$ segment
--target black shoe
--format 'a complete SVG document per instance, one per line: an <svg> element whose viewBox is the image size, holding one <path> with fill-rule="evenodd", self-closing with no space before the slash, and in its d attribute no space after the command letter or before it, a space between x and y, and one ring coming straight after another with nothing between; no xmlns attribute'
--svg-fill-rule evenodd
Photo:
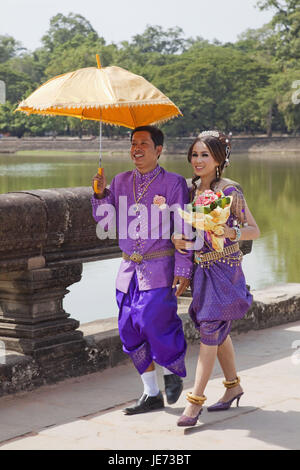
<svg viewBox="0 0 300 470"><path fill-rule="evenodd" d="M168 404L174 404L178 399L183 389L183 382L181 378L175 374L171 374L167 375L164 375L165 389Z"/></svg>
<svg viewBox="0 0 300 470"><path fill-rule="evenodd" d="M145 394L142 395L139 400L137 400L136 404L130 407L124 409L125 414L131 415L136 414L143 413L156 410L162 408L164 408L164 401L163 396L161 390L157 395L152 397Z"/></svg>

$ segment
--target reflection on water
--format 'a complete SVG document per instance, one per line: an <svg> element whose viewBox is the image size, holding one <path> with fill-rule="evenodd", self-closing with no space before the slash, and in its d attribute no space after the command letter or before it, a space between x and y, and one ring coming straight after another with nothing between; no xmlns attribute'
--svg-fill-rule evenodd
<svg viewBox="0 0 300 470"><path fill-rule="evenodd" d="M69 287L70 293L64 298L64 309L73 317L78 319L83 323L89 322L101 318L107 318L118 315L118 310L115 298L115 280L120 263L120 258L95 262L85 263L83 266L83 271L82 278L80 282Z"/></svg>
<svg viewBox="0 0 300 470"><path fill-rule="evenodd" d="M244 258L243 266L246 278L252 289L259 289L271 284L283 282L300 282L299 269L300 261L299 238L300 191L298 190L300 178L300 154L295 158L289 158L288 154L282 155L280 159L272 159L271 153L266 159L242 154L233 156L231 165L224 175L242 184L249 207L256 219L261 231L261 238L253 243L253 252ZM46 157L14 155L0 155L0 193L29 189L63 187L88 186L97 168L97 157L78 155L59 157ZM114 296L114 281L120 260L107 260L84 265L82 282L72 285L64 304L67 311L74 317L83 322L116 315L117 311ZM162 156L159 163L168 170L181 174L187 178L192 177L190 167L184 155ZM122 157L104 157L103 163L109 183L116 173L132 169L131 158L122 155ZM101 304L101 314L98 308ZM110 276L106 276L109 270Z"/></svg>

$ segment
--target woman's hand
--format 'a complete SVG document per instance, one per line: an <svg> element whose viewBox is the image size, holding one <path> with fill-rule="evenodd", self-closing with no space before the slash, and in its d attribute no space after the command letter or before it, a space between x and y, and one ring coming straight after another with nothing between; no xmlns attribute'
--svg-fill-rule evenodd
<svg viewBox="0 0 300 470"><path fill-rule="evenodd" d="M225 223L225 224L220 225L222 226L224 230L224 234L219 236L219 238L224 238L235 239L236 235L236 233L234 229L230 227Z"/></svg>
<svg viewBox="0 0 300 470"><path fill-rule="evenodd" d="M172 241L174 245L176 250L183 254L187 254L187 250L192 250L194 245L194 242L188 241L188 240L184 235L180 234L173 234L171 238L171 242Z"/></svg>

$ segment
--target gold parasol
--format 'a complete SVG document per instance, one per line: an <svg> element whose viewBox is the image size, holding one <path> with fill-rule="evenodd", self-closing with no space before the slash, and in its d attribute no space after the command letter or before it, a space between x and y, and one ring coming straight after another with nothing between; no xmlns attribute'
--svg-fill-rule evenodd
<svg viewBox="0 0 300 470"><path fill-rule="evenodd" d="M102 134L102 123L117 125L133 129L138 126L161 123L182 114L176 105L166 96L144 78L117 66L101 67L99 55L96 55L98 67L92 67L84 68L57 76L49 80L32 93L29 97L20 103L16 111L21 111L28 114L59 115L100 121L100 135L99 166L98 173L101 174L102 150L101 146Z"/></svg>

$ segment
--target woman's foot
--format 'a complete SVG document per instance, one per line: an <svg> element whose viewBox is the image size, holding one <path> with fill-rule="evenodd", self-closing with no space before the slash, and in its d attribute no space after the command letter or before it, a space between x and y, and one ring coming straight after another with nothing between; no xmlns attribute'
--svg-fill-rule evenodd
<svg viewBox="0 0 300 470"><path fill-rule="evenodd" d="M235 397L243 393L243 390L239 383L238 385L233 388L226 389L226 390L223 396L223 397L218 401L224 403L231 401Z"/></svg>
<svg viewBox="0 0 300 470"><path fill-rule="evenodd" d="M183 415L187 416L188 417L192 417L190 418L197 416L201 410L202 409L202 405L199 406L199 405L188 404L185 409Z"/></svg>
<svg viewBox="0 0 300 470"><path fill-rule="evenodd" d="M197 422L199 417L202 412L202 406L196 405L188 405L185 409L183 414L179 419L177 422L177 426L183 426L181 427L194 426Z"/></svg>
<svg viewBox="0 0 300 470"><path fill-rule="evenodd" d="M178 427L179 426L194 426L197 422L199 417L202 412L202 406L206 398L205 396L201 396L193 395L189 392L186 399L190 402L189 403L186 407L183 414L179 419L177 422Z"/></svg>
<svg viewBox="0 0 300 470"><path fill-rule="evenodd" d="M241 397L244 393L242 388L240 385L240 378L238 377L231 381L224 381L223 383L226 388L226 390L222 398L216 403L212 405L207 408L208 411L221 411L228 410L236 399L236 405L239 406L239 402Z"/></svg>

